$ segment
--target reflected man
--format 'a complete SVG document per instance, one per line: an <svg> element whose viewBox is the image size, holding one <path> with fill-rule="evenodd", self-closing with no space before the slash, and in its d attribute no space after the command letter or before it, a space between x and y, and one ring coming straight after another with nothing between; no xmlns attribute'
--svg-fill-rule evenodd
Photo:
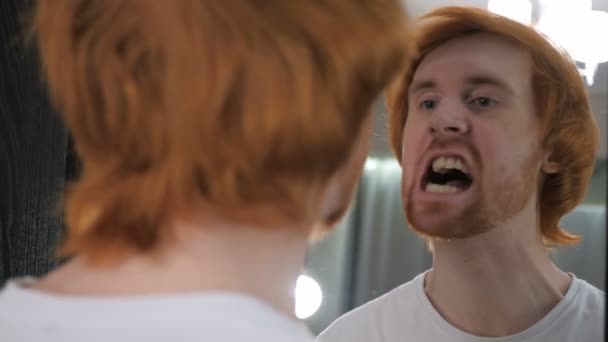
<svg viewBox="0 0 608 342"><path fill-rule="evenodd" d="M406 219L414 230L428 239L433 255L433 268L404 285L340 318L321 335L320 342L349 341L494 341L497 336L502 341L569 341L594 342L602 340L604 319L604 293L573 274L564 273L551 262L546 248L576 243L580 238L561 229L558 224L561 218L579 204L585 193L594 166L599 132L591 111L584 84L573 61L532 28L481 9L449 7L436 10L421 19L416 41L419 52L388 98L392 147L403 168L402 189Z"/></svg>

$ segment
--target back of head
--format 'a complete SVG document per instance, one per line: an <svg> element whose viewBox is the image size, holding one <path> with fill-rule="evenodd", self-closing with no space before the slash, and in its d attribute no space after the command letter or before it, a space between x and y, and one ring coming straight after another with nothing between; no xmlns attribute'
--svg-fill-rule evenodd
<svg viewBox="0 0 608 342"><path fill-rule="evenodd" d="M541 230L546 243L550 245L568 244L578 242L578 237L568 233L558 226L559 220L582 201L592 174L599 142L599 131L591 110L585 86L575 64L567 54L534 29L517 22L481 9L464 7L444 7L431 12L423 17L414 34L414 39L418 53L409 63L404 74L396 81L387 98L390 115L389 122L392 146L396 156L400 159L404 125L407 118L408 100L408 91L418 65L427 54L435 48L452 39L478 33L490 33L521 46L529 52L533 62L533 73L532 78L536 113L542 129L543 140L540 145L552 152L552 160L556 162L560 171L554 174L545 174L539 185L539 200Z"/></svg>
<svg viewBox="0 0 608 342"><path fill-rule="evenodd" d="M319 192L348 156L373 101L407 59L407 20L398 0L359 1L327 0L296 1L188 0L157 1L137 0L40 0L34 18L36 38L51 95L71 131L84 167L83 176L72 188L67 201L68 240L64 250L97 259L126 250L151 251L172 233L164 224L175 213L192 209L193 203L203 203L217 213L231 218L270 223L254 212L274 212L278 217L309 222L318 214Z"/></svg>

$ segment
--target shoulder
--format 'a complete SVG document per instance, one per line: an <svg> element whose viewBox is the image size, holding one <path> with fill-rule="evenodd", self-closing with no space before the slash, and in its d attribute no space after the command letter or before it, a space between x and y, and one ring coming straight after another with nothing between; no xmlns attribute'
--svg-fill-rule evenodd
<svg viewBox="0 0 608 342"><path fill-rule="evenodd" d="M411 307L417 305L418 299L417 287L419 286L418 282L423 280L421 274L413 280L396 288L380 297L365 304L343 315L334 322L323 332L319 336L317 342L359 341L382 340L381 336L398 316L401 321L407 321L407 313L412 313L416 310L410 310Z"/></svg>
<svg viewBox="0 0 608 342"><path fill-rule="evenodd" d="M599 313L603 316L605 308L605 292L597 288L592 285L581 279L575 278L574 281L576 292L574 295L573 300L576 306L583 308L585 312L592 313Z"/></svg>
<svg viewBox="0 0 608 342"><path fill-rule="evenodd" d="M22 302L27 302L28 296L24 286L33 283L34 279L35 278L26 277L22 278L18 278L9 280L0 288L0 309L4 308L7 309L18 304L22 304Z"/></svg>
<svg viewBox="0 0 608 342"><path fill-rule="evenodd" d="M565 297L551 313L543 320L546 322L551 322L549 326L544 326L543 341L558 340L584 342L601 341L604 333L605 293L601 290L595 287L583 280L574 277L572 284Z"/></svg>
<svg viewBox="0 0 608 342"><path fill-rule="evenodd" d="M211 330L205 331L204 330L205 341L214 342L240 342L244 341L257 342L314 342L314 336L308 330L303 328L293 329L285 329L285 327L269 327L253 326L251 322L235 322L233 321L228 324L222 325L220 329L216 329L218 326ZM200 328L192 327L191 332L189 336L200 336ZM212 330L212 335L208 332Z"/></svg>
<svg viewBox="0 0 608 342"><path fill-rule="evenodd" d="M278 311L263 301L246 295L234 293L196 294L178 294L120 297L110 297L102 299L91 297L56 296L37 292L22 287L16 282L9 282L0 292L0 335L9 337L10 341L82 341L91 336L97 336L101 339L111 341L123 341L127 335L130 340L145 341L200 341L201 337L210 342L262 341L267 342L311 342L315 339L304 323L296 320ZM53 327L54 337L48 338L48 326ZM164 322L160 325L155 323Z"/></svg>
<svg viewBox="0 0 608 342"><path fill-rule="evenodd" d="M182 330L189 331L191 336L205 336L204 340L211 342L239 342L243 341L278 342L314 342L314 337L306 325L294 317L289 316L259 299L247 295L232 293L205 294L199 305L187 310L174 309L173 312L185 311L188 315L182 319L188 328L184 329L179 325L173 330L178 331ZM190 341L186 338L174 338L173 340Z"/></svg>

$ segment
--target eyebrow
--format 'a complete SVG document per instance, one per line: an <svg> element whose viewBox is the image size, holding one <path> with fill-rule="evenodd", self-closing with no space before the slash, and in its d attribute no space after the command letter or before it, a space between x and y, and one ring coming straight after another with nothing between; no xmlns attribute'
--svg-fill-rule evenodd
<svg viewBox="0 0 608 342"><path fill-rule="evenodd" d="M423 90L430 90L438 88L436 82L432 80L424 80L420 81L416 81L414 82L410 85L409 94L411 94L419 92Z"/></svg>
<svg viewBox="0 0 608 342"><path fill-rule="evenodd" d="M481 74L477 75L473 75L466 78L465 84L471 86L475 86L488 85L503 89L511 94L515 93L514 92L513 88L506 83L497 77L491 75L485 74ZM409 94L416 93L425 90L431 90L439 88L437 84L434 80L427 79L413 82L410 87Z"/></svg>
<svg viewBox="0 0 608 342"><path fill-rule="evenodd" d="M514 89L508 84L504 81L497 77L485 74L483 75L475 75L470 77L466 79L466 84L475 86L484 85L488 85L500 88L512 94L514 93Z"/></svg>

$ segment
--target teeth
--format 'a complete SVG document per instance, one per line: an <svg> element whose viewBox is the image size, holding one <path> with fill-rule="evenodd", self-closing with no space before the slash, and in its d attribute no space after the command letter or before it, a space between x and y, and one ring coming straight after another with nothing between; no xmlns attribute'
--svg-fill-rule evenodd
<svg viewBox="0 0 608 342"><path fill-rule="evenodd" d="M451 169L455 169L459 170L464 173L468 173L468 172L463 162L460 158L448 157L440 157L435 159L432 166L433 171L439 173L444 173Z"/></svg>
<svg viewBox="0 0 608 342"><path fill-rule="evenodd" d="M438 157L440 158L435 159L432 165L433 171L438 173L445 168L447 160L447 159L443 157Z"/></svg>
<svg viewBox="0 0 608 342"><path fill-rule="evenodd" d="M454 168L459 170L463 172L463 173L467 173L467 171L464 165L460 159L456 159L454 166Z"/></svg>
<svg viewBox="0 0 608 342"><path fill-rule="evenodd" d="M453 158L447 158L447 160L445 164L445 168L448 169L454 169L455 161L457 161Z"/></svg>
<svg viewBox="0 0 608 342"><path fill-rule="evenodd" d="M457 187L449 185L442 185L430 183L429 182L426 186L425 190L426 192L441 193L454 193L459 192L462 190Z"/></svg>

